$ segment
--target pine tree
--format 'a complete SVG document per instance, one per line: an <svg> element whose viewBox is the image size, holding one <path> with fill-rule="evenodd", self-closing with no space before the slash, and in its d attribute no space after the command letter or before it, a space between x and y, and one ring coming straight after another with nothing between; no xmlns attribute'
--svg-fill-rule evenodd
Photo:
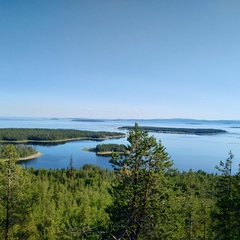
<svg viewBox="0 0 240 240"><path fill-rule="evenodd" d="M148 136L148 131L140 131L138 124L135 124L135 129L129 132L128 140L131 145L128 145L123 159L117 154L113 154L111 161L117 178L117 182L113 183L110 191L113 198L113 203L109 210L112 223L112 230L111 235L113 239L163 239L167 239L174 228L174 223L171 218L170 207L173 197L173 186L167 174L170 174L173 163L167 153L165 147L152 136Z"/></svg>
<svg viewBox="0 0 240 240"><path fill-rule="evenodd" d="M240 211L240 201L239 203L240 196L239 179L239 175L232 175L232 164L234 156L230 150L229 156L225 162L221 161L219 166L215 167L222 173L219 177L217 192L217 197L216 208L213 213L213 220L215 224L215 228L217 239L232 240L236 239L240 239L240 225L239 221Z"/></svg>
<svg viewBox="0 0 240 240"><path fill-rule="evenodd" d="M10 239L10 235L18 238L20 237L26 239L31 235L31 231L34 231L34 226L25 227L27 226L24 224L31 222L30 211L31 213L31 205L35 196L32 192L27 181L26 171L20 168L16 163L16 162L19 157L18 153L16 149L13 145L6 145L4 153L4 160L0 164L0 184L1 182L0 197L1 215L0 219L1 223L1 227L4 233L2 235L6 240ZM26 226L23 228L19 227L21 226Z"/></svg>

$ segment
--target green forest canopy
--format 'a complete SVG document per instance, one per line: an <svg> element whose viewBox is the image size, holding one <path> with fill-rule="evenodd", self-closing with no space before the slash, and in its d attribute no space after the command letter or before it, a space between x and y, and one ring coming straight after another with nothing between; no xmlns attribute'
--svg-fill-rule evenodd
<svg viewBox="0 0 240 240"><path fill-rule="evenodd" d="M129 207L124 210L125 200L134 198L130 191L138 191L136 197L138 205L134 205L141 211L147 200L145 191L142 192L146 180L153 194L159 189L163 193L160 199L149 199L157 204L154 214L158 214L160 218L160 224L155 224L157 219L146 219L146 215L142 219L154 224L152 228L141 230L139 239L147 240L152 239L158 240L163 239L169 240L178 239L205 239L236 240L240 238L239 221L240 205L239 174L231 175L231 167L233 155L229 153L229 158L218 167L221 175L209 174L200 170L196 172L191 171L183 172L173 169L164 173L156 171L140 168L135 173L135 167L130 169L127 162L118 161L119 171L112 171L92 165L85 165L78 169L74 169L74 162L66 169L54 170L23 168L13 163L11 167L11 176L8 175L8 166L6 162L0 161L0 182L1 186L0 193L0 238L4 240L6 233L6 220L9 219L8 226L9 239L15 240L19 239L40 240L44 239L55 240L59 239L66 240L85 239L92 240L135 239L121 233L131 233L132 225L128 220L122 221L120 226L116 221L127 209L131 217L136 217L131 206L131 200ZM115 186L120 186L116 190L125 195L126 199L116 198L113 192ZM10 205L7 204L8 178L13 184L10 188L11 192ZM155 174L161 177L154 185L149 185L149 174L153 174L151 181L155 181ZM139 173L141 177L138 182L133 181ZM152 211L150 203L149 208L145 208L146 213ZM136 224L142 218L135 218ZM162 147L160 154L166 152ZM156 233L154 238L148 237ZM130 156L134 157L133 152Z"/></svg>

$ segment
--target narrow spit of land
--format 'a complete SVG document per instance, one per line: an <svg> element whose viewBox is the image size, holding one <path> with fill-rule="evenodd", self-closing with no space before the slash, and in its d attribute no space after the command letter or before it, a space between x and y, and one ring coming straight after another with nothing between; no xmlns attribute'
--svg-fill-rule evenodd
<svg viewBox="0 0 240 240"><path fill-rule="evenodd" d="M22 161L31 160L37 158L43 154L39 152L38 153L25 157L20 158L16 161Z"/></svg>
<svg viewBox="0 0 240 240"><path fill-rule="evenodd" d="M171 134L182 134L201 135L211 135L227 133L227 131L220 129L214 129L196 128L179 128L161 127L143 126L139 126L139 129L143 131L146 130L150 132L166 133ZM122 130L132 130L135 128L132 126L124 126L117 129Z"/></svg>
<svg viewBox="0 0 240 240"><path fill-rule="evenodd" d="M45 143L52 143L73 141L82 140L100 140L98 141L114 138L121 138L125 137L125 134L116 132L111 132L99 131L99 132L70 129L49 129L29 128L0 128L0 143L26 143L30 142Z"/></svg>

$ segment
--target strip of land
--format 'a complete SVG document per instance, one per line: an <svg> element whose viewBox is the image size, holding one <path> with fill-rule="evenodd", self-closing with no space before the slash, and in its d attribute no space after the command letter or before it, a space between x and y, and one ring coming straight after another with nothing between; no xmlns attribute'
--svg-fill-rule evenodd
<svg viewBox="0 0 240 240"><path fill-rule="evenodd" d="M163 133L174 134L183 134L200 135L211 135L227 133L227 131L220 129L214 129L196 128L179 128L161 127L143 126L139 126L139 129L143 131L148 130L146 131L153 132ZM132 130L135 128L132 126L122 126L124 127L120 127L117 129L124 130Z"/></svg>
<svg viewBox="0 0 240 240"><path fill-rule="evenodd" d="M37 153L26 157L18 158L17 161L20 161L31 160L43 155L43 154L39 152ZM0 159L0 160L4 160L5 159Z"/></svg>
<svg viewBox="0 0 240 240"><path fill-rule="evenodd" d="M27 157L19 158L18 161L22 161L35 159L36 158L44 154L41 153L39 152L35 154Z"/></svg>

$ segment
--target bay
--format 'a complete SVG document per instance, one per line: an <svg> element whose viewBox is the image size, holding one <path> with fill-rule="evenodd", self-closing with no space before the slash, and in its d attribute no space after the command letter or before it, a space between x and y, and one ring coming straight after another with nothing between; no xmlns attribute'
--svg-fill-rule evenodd
<svg viewBox="0 0 240 240"><path fill-rule="evenodd" d="M153 135L162 142L174 163L174 167L182 171L188 171L191 169L194 171L202 170L211 173L216 173L215 165L218 165L220 160L224 161L228 156L230 149L234 155L233 172L237 172L240 161L240 121L232 120L220 120L216 121L206 120L182 119L151 119L147 120L141 119L112 119L93 120L81 119L77 122L70 118L55 119L43 118L24 118L2 117L0 120L0 128L32 128L73 129L97 131L105 131L128 132L125 130L119 130L118 127L125 126L133 126L136 122L141 126L146 126L186 128L210 128L227 130L227 134L208 135L167 134L150 132L149 135ZM55 146L47 146L37 145L38 151L43 153L43 155L33 160L20 162L22 166L38 168L55 169L68 168L71 156L73 159L73 164L76 169L86 164L94 164L104 168L111 168L108 157L97 156L95 153L83 151L82 148L92 148L101 143L109 143L128 144L126 137L121 139L116 139L106 140L102 142L96 141L74 141Z"/></svg>

